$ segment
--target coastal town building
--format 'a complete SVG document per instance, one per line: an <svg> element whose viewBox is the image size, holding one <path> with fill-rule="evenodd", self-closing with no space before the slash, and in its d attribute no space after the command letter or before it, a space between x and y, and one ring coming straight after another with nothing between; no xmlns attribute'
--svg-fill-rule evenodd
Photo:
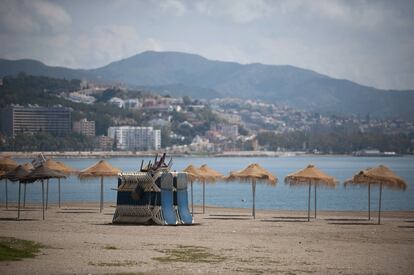
<svg viewBox="0 0 414 275"><path fill-rule="evenodd" d="M119 108L124 108L125 104L124 100L120 98L116 97L112 97L109 101L109 103L110 103L115 106Z"/></svg>
<svg viewBox="0 0 414 275"><path fill-rule="evenodd" d="M235 139L237 138L239 134L238 133L238 126L233 124L219 124L217 128L218 128L219 132L224 136L231 139Z"/></svg>
<svg viewBox="0 0 414 275"><path fill-rule="evenodd" d="M73 131L82 135L87 136L95 136L95 121L88 121L85 117L84 119L77 121L73 122Z"/></svg>
<svg viewBox="0 0 414 275"><path fill-rule="evenodd" d="M18 105L11 105L1 109L1 132L8 136L14 136L18 133L27 133L46 132L58 135L63 135L69 133L71 130L71 112L70 108L58 106L52 107L43 107L30 105L26 107Z"/></svg>
<svg viewBox="0 0 414 275"><path fill-rule="evenodd" d="M113 149L113 140L112 138L108 136L100 135L101 136L97 136L95 140L96 144L96 149L104 151L109 151Z"/></svg>
<svg viewBox="0 0 414 275"><path fill-rule="evenodd" d="M124 107L130 109L140 109L142 106L142 104L139 99L135 98L131 98L133 99L128 99L124 101Z"/></svg>
<svg viewBox="0 0 414 275"><path fill-rule="evenodd" d="M122 126L117 126L113 127L108 127L108 136L113 139L116 143L116 149L123 150L138 150L142 151L151 150L159 150L161 146L161 131L153 129L153 127Z"/></svg>

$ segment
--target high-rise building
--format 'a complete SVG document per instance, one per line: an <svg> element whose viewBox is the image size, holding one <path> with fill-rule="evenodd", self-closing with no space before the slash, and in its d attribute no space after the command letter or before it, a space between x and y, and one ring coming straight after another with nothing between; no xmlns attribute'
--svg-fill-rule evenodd
<svg viewBox="0 0 414 275"><path fill-rule="evenodd" d="M115 127L108 127L108 136L117 142L116 143L117 149L124 150L139 150L143 151L150 150L159 150L161 146L161 134L160 130L154 130L153 127L122 126Z"/></svg>
<svg viewBox="0 0 414 275"><path fill-rule="evenodd" d="M79 121L75 121L73 124L73 131L82 135L89 136L95 136L95 121L89 121L85 118Z"/></svg>
<svg viewBox="0 0 414 275"><path fill-rule="evenodd" d="M12 105L1 109L1 131L8 136L14 136L18 133L27 133L46 132L58 135L68 134L71 130L71 109L64 107L48 107L30 106L26 107L17 105Z"/></svg>

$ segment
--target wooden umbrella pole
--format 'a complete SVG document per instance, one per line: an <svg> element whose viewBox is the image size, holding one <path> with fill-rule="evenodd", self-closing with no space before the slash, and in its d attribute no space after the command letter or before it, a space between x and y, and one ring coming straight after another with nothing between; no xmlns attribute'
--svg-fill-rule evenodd
<svg viewBox="0 0 414 275"><path fill-rule="evenodd" d="M381 207L382 191L382 182L380 185L379 200L378 216L378 224L380 224L381 219L380 215L381 217Z"/></svg>
<svg viewBox="0 0 414 275"><path fill-rule="evenodd" d="M256 184L256 180L253 180L252 183L252 189L253 199L252 214L255 220L255 200Z"/></svg>
<svg viewBox="0 0 414 275"><path fill-rule="evenodd" d="M26 185L28 184L24 184L23 195L23 208L25 208L26 200Z"/></svg>
<svg viewBox="0 0 414 275"><path fill-rule="evenodd" d="M205 181L203 181L203 214L205 214Z"/></svg>
<svg viewBox="0 0 414 275"><path fill-rule="evenodd" d="M59 208L61 208L61 185L60 178L58 178L58 200Z"/></svg>
<svg viewBox="0 0 414 275"><path fill-rule="evenodd" d="M5 181L5 193L6 205L6 209L8 209L8 182L6 178Z"/></svg>
<svg viewBox="0 0 414 275"><path fill-rule="evenodd" d="M370 201L370 184L368 184L368 220L370 220L370 211L371 213L370 208L370 204L371 206Z"/></svg>
<svg viewBox="0 0 414 275"><path fill-rule="evenodd" d="M19 185L18 200L18 214L17 218L19 221L20 217L20 205L21 189L21 183L19 180Z"/></svg>
<svg viewBox="0 0 414 275"><path fill-rule="evenodd" d="M191 180L191 206L193 216L194 214L194 210L193 205L194 207L193 200L193 183Z"/></svg>
<svg viewBox="0 0 414 275"><path fill-rule="evenodd" d="M45 220L45 211L44 196L44 180L42 180L42 206L43 220Z"/></svg>
<svg viewBox="0 0 414 275"><path fill-rule="evenodd" d="M49 179L47 179L46 182L46 211L48 208L48 201L49 187Z"/></svg>
<svg viewBox="0 0 414 275"><path fill-rule="evenodd" d="M314 189L314 213L315 211L314 216L316 220L317 214L317 193L316 195L317 191L317 186L315 182Z"/></svg>
<svg viewBox="0 0 414 275"><path fill-rule="evenodd" d="M310 207L311 191L311 183L309 183L309 187L308 198L308 223L310 220Z"/></svg>
<svg viewBox="0 0 414 275"><path fill-rule="evenodd" d="M103 208L103 191L104 193L103 188L103 176L101 176L101 189L100 204L100 212L102 212Z"/></svg>

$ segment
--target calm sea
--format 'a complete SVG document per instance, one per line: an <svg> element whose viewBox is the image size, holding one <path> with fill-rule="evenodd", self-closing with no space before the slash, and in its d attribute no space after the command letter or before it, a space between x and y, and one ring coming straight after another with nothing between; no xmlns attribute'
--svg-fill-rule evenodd
<svg viewBox="0 0 414 275"><path fill-rule="evenodd" d="M256 158L215 158L177 157L173 159L173 169L178 171L190 164L198 166L206 164L226 175L231 171L239 170L254 162L260 164L278 177L279 181L276 187L269 186L265 184L258 184L256 192L256 208L261 209L307 210L308 187L304 186L300 187L292 187L284 184L283 180L286 175L304 167L309 164L313 164L327 173L337 178L340 182L335 189L327 188L318 188L317 195L318 209L325 210L367 210L367 187L343 187L343 181L362 169L376 166L380 164L386 165L409 183L406 191L385 188L383 191L382 210L414 210L414 156L381 158L375 157L326 156L300 156L302 157ZM231 183L220 182L206 185L206 204L215 206L230 207L251 208L252 198L251 184L245 183ZM80 181L74 176L62 181L62 201L99 201L99 180ZM147 161L151 158L112 158L107 160L112 165L125 171L133 171L138 169L142 159ZM104 182L105 201L116 203L116 191L112 190L117 184L116 178L106 178ZM83 169L95 163L98 159L55 159L63 162L76 169ZM27 200L31 202L41 202L41 188L39 183L27 185ZM51 180L49 187L49 201L57 203L58 197L57 180ZM202 185L194 183L194 198L195 204L202 204ZM375 185L371 190L371 209L377 209L379 190ZM9 201L17 201L18 184L9 184ZM0 199L5 202L4 182L0 186ZM18 162L23 163L29 160L22 159Z"/></svg>

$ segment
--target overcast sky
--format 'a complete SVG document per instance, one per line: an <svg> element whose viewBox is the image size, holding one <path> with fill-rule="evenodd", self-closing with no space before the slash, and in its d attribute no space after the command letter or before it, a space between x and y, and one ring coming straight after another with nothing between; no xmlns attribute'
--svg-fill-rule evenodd
<svg viewBox="0 0 414 275"><path fill-rule="evenodd" d="M39 60L49 65L56 65L74 68L94 68L147 50L166 51L179 51L199 54L210 59L232 61L243 63L288 64L309 69L338 78L343 78L379 88L414 89L414 1L385 1L285 0L218 0L182 1L178 0L118 1L54 1L38 0L16 1L0 0L0 57L10 59L30 58Z"/></svg>

